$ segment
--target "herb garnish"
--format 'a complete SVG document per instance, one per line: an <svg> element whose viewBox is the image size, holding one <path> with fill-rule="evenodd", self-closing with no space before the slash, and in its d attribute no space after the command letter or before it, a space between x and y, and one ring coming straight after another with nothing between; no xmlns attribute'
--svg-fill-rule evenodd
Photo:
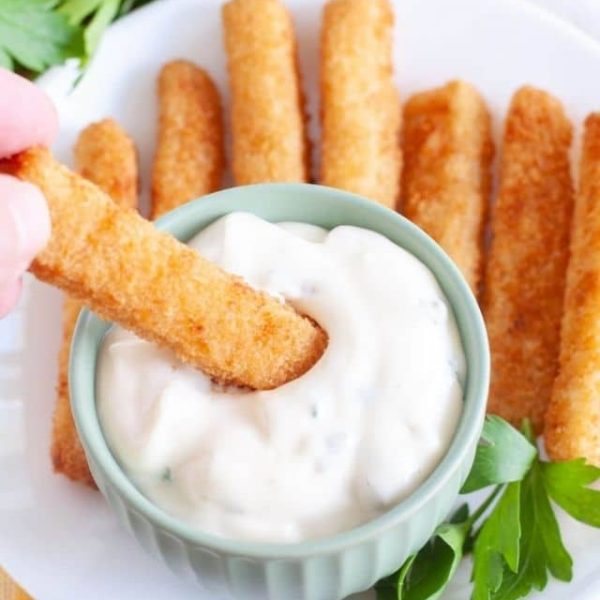
<svg viewBox="0 0 600 600"><path fill-rule="evenodd" d="M12 70L24 71L28 74L35 75L42 73L52 66L62 64L69 58L78 58L84 65L93 54L106 27L115 19L152 0L0 0L0 66Z"/></svg>
<svg viewBox="0 0 600 600"><path fill-rule="evenodd" d="M544 590L550 575L562 581L570 581L572 577L572 560L562 541L559 527L551 502L555 502L577 520L600 528L600 492L588 487L600 479L600 469L587 464L582 459L551 463L541 459L530 425L525 421L521 433L499 417L490 416L486 419L473 467L460 493L466 493L494 485L494 490L471 516L465 504L447 522L439 526L431 539L419 552L408 558L398 571L382 580L376 586L378 600L434 600L439 599L454 574L464 554L472 552L473 562L471 577L473 584L472 600L514 600L525 597L533 590Z"/></svg>

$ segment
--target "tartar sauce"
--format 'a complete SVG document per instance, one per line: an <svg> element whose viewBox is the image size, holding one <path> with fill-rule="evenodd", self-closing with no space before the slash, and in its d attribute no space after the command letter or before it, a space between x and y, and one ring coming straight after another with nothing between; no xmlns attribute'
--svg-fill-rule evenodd
<svg viewBox="0 0 600 600"><path fill-rule="evenodd" d="M189 244L228 271L242 276L249 284L290 302L297 310L314 318L329 334L329 345L319 362L302 377L271 391L251 391L219 387L201 372L182 364L170 353L116 326L105 337L97 370L97 401L102 426L112 451L137 487L157 505L194 527L230 538L274 542L291 542L320 537L346 530L376 517L415 489L430 473L447 450L461 413L465 370L464 357L453 314L433 275L420 261L379 234L358 227L342 226L329 231L300 223L271 224L247 213L233 213L210 225Z"/></svg>

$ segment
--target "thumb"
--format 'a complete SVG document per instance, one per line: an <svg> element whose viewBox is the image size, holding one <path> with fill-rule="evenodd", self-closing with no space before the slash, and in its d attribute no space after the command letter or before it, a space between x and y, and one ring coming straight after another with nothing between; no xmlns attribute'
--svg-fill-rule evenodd
<svg viewBox="0 0 600 600"><path fill-rule="evenodd" d="M56 136L58 125L56 112L49 98L37 87L23 78L0 67L0 157L6 157L35 145L49 145Z"/></svg>

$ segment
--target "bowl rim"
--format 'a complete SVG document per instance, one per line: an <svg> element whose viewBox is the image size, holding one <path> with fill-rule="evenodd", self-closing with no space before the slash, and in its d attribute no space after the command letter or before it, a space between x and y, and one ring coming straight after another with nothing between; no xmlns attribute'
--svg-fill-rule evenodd
<svg viewBox="0 0 600 600"><path fill-rule="evenodd" d="M170 232L173 227L226 198L248 191L263 193L327 195L346 206L368 211L390 222L401 236L428 250L434 256L449 283L444 284L430 267L456 317L456 304L448 297L447 288L452 284L473 327L470 335L479 354L471 360L466 356L468 381L464 398L465 406L448 450L429 476L411 493L382 514L354 528L331 536L292 543L258 542L221 537L193 527L164 511L145 496L127 476L110 450L102 432L96 408L95 389L91 396L85 391L89 386L89 373L95 378L96 362L99 345L93 341L100 329L105 329L108 325L88 309L83 309L79 316L72 342L69 366L69 383L72 414L85 451L95 466L135 513L143 516L155 526L190 544L207 548L218 552L260 559L308 557L358 545L376 537L409 518L440 491L456 471L460 469L483 425L490 374L489 344L482 315L474 295L457 267L436 242L415 225L398 213L381 205L346 191L319 185L302 183L270 183L233 187L193 200L161 217L155 224L159 229ZM457 319L457 325L464 350L466 337ZM411 251L420 261L424 259Z"/></svg>

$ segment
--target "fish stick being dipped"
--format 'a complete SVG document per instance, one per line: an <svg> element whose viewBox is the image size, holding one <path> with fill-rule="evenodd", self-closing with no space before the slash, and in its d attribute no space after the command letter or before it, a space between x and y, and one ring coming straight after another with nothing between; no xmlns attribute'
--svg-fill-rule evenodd
<svg viewBox="0 0 600 600"><path fill-rule="evenodd" d="M303 110L303 99L296 53L296 41L291 17L280 0L231 0L223 6L222 15L232 103L233 171L236 182L241 185L264 182L302 182L308 179L309 163L309 150Z"/></svg>
<svg viewBox="0 0 600 600"><path fill-rule="evenodd" d="M138 200L138 177L137 152L133 142L122 128L112 119L106 119L90 125L81 132L74 149L76 170L84 177L97 185L103 190L118 204L125 207L134 208ZM54 469L72 480L95 486L76 430L70 406L68 383L68 368L71 343L75 325L83 303L66 295L63 306L63 335L59 356L57 391L57 400L53 420L51 453Z"/></svg>
<svg viewBox="0 0 600 600"><path fill-rule="evenodd" d="M483 264L483 239L491 181L491 162L493 155L490 115L480 94L467 82L453 81L440 88L414 95L405 105L403 123L402 212L440 244L459 267L474 292L478 292Z"/></svg>
<svg viewBox="0 0 600 600"><path fill-rule="evenodd" d="M564 310L562 324L559 374L555 381L551 400L546 414L544 435L546 448L550 457L555 460L567 460L583 457L590 463L600 467L600 381L597 376L600 369L600 129L600 112L588 116L585 125L579 175L579 186L576 198L570 259L567 274Z"/></svg>
<svg viewBox="0 0 600 600"><path fill-rule="evenodd" d="M325 5L321 34L321 72L320 76L322 143L320 180L322 184L344 189L369 198L391 208L395 207L399 192L401 165L399 134L401 114L398 94L393 79L392 49L393 43L393 12L388 0L332 0Z"/></svg>
<svg viewBox="0 0 600 600"><path fill-rule="evenodd" d="M483 308L490 341L492 358L492 375L488 410L520 425L522 418L530 418L537 432L542 430L544 417L558 367L559 341L573 205L573 194L569 158L572 135L572 127L560 103L548 93L529 87L519 90L512 99L505 125L501 163L499 196L492 217L492 240L486 272Z"/></svg>
<svg viewBox="0 0 600 600"><path fill-rule="evenodd" d="M48 202L52 225L52 236L46 248L38 254L30 269L36 277L60 288L82 301L103 318L117 322L141 337L170 349L183 361L199 368L217 380L258 389L274 388L302 374L316 362L327 343L326 334L310 320L299 315L290 307L263 293L253 290L236 277L228 274L171 236L158 230L134 211L120 208L100 189L56 162L47 150L35 147L4 162L3 169L40 187Z"/></svg>
<svg viewBox="0 0 600 600"><path fill-rule="evenodd" d="M220 189L224 166L223 123L219 93L210 77L205 71L188 61L176 60L165 65L161 70L158 80L159 115L157 145L152 174L152 204L151 217L154 219L188 201Z"/></svg>

